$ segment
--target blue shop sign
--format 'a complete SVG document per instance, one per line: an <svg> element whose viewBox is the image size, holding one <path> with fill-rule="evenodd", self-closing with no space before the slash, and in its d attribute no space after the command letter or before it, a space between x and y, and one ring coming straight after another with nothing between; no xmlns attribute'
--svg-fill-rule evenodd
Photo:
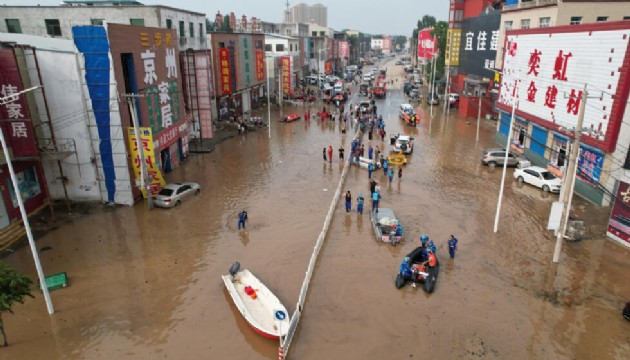
<svg viewBox="0 0 630 360"><path fill-rule="evenodd" d="M593 149L589 147L581 146L581 154L578 160L578 177L584 181L594 186L597 186L599 182L601 174L601 169L603 165L604 157L602 153Z"/></svg>

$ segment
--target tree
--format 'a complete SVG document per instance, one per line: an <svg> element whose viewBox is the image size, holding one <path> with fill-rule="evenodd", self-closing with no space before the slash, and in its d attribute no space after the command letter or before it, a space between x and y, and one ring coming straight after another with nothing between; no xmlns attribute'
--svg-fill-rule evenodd
<svg viewBox="0 0 630 360"><path fill-rule="evenodd" d="M439 54L436 65L436 78L441 78L444 74L446 45L447 39L448 23L444 21L440 21L435 24L434 29L430 35L437 38L438 44L438 54Z"/></svg>
<svg viewBox="0 0 630 360"><path fill-rule="evenodd" d="M420 30L427 28L435 27L435 26L437 22L435 16L425 15L417 22L417 29Z"/></svg>
<svg viewBox="0 0 630 360"><path fill-rule="evenodd" d="M3 336L4 342L2 346L6 347L8 344L4 328L2 316L3 312L8 312L13 313L12 308L16 302L23 304L25 296L33 297L30 291L32 280L28 277L22 274L17 273L4 263L0 261L0 332Z"/></svg>

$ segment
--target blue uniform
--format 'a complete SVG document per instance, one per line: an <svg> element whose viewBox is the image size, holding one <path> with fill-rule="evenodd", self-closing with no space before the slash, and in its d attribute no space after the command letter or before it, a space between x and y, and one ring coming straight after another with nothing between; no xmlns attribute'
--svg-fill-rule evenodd
<svg viewBox="0 0 630 360"><path fill-rule="evenodd" d="M432 240L428 243L427 248L427 249L431 250L433 254L436 254L436 247L433 242Z"/></svg>
<svg viewBox="0 0 630 360"><path fill-rule="evenodd" d="M364 199L362 195L360 193L359 196L357 199L357 211L360 215L361 214L363 213Z"/></svg>
<svg viewBox="0 0 630 360"><path fill-rule="evenodd" d="M456 250L457 248L458 239L453 237L453 238L448 240L448 246L449 254L452 259L454 259Z"/></svg>
<svg viewBox="0 0 630 360"><path fill-rule="evenodd" d="M379 194L376 192L375 192L372 194L372 211L374 211L378 212L378 211Z"/></svg>
<svg viewBox="0 0 630 360"><path fill-rule="evenodd" d="M370 146L368 150L368 157L371 161L373 157L373 148Z"/></svg>
<svg viewBox="0 0 630 360"><path fill-rule="evenodd" d="M239 213L238 220L238 229L240 230L242 226L243 230L245 227L246 222L247 218L247 213L244 209L243 211Z"/></svg>
<svg viewBox="0 0 630 360"><path fill-rule="evenodd" d="M408 279L412 277L413 271L409 262L405 259L401 264L399 270L403 277L403 278Z"/></svg>
<svg viewBox="0 0 630 360"><path fill-rule="evenodd" d="M368 178L371 179L372 172L374 171L374 165L370 163L368 166Z"/></svg>

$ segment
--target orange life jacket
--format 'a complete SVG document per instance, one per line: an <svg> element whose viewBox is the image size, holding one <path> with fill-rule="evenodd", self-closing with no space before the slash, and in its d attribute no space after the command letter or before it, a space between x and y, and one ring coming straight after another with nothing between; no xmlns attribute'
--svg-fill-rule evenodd
<svg viewBox="0 0 630 360"><path fill-rule="evenodd" d="M430 267L434 267L436 265L437 261L436 257L433 253L429 253L428 258L428 263Z"/></svg>

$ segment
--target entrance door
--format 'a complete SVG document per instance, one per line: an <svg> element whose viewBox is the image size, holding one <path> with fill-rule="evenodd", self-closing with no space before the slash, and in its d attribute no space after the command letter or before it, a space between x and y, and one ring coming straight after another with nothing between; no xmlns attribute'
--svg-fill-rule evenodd
<svg viewBox="0 0 630 360"><path fill-rule="evenodd" d="M9 217L4 203L2 200L2 197L0 193L0 229L7 227L10 223Z"/></svg>

